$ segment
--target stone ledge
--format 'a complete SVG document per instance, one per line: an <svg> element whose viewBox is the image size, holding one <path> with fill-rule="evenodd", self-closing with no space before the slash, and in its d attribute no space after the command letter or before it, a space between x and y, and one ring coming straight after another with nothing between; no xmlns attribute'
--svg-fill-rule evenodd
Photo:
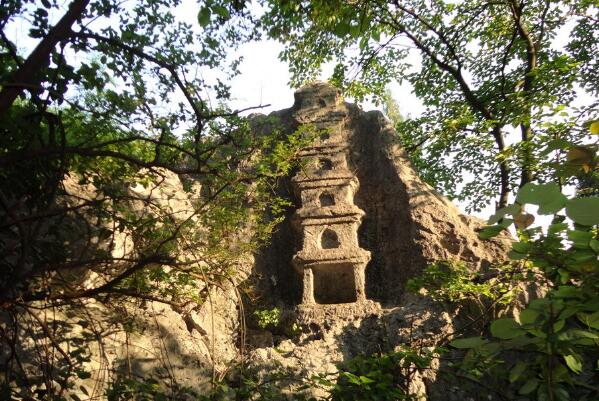
<svg viewBox="0 0 599 401"><path fill-rule="evenodd" d="M309 175L304 172L300 172L299 174L292 178L292 182L299 184L305 182L317 181L334 180L344 179L345 180L350 180L355 179L355 175L348 169L343 168L325 172L324 174L309 174Z"/></svg>
<svg viewBox="0 0 599 401"><path fill-rule="evenodd" d="M315 323L320 324L329 320L337 321L340 319L351 319L360 318L371 315L379 315L383 312L380 303L370 300L357 301L359 302L336 304L301 304L296 307L295 312L298 323L305 324Z"/></svg>
<svg viewBox="0 0 599 401"><path fill-rule="evenodd" d="M299 156L305 157L312 156L316 156L329 155L339 153L346 150L351 146L345 142L332 142L330 143L320 143L311 145L304 148L299 152Z"/></svg>
<svg viewBox="0 0 599 401"><path fill-rule="evenodd" d="M323 225L321 226L336 224L351 224L358 223L361 221L363 214L354 213L350 214L334 216L304 216L300 217L296 216L293 220L293 224L297 224L301 227L308 226Z"/></svg>
<svg viewBox="0 0 599 401"><path fill-rule="evenodd" d="M358 182L356 178L352 176L352 178L332 179L327 179L298 182L294 182L298 190L314 189L323 188L329 188L349 186L353 187L354 189L358 187Z"/></svg>
<svg viewBox="0 0 599 401"><path fill-rule="evenodd" d="M342 264L365 264L370 261L371 253L361 248L335 248L333 249L319 249L315 251L311 251L301 250L293 257L292 261L295 266L304 268L321 265Z"/></svg>
<svg viewBox="0 0 599 401"><path fill-rule="evenodd" d="M351 204L339 204L331 206L319 206L303 207L297 210L294 217L296 219L325 219L333 217L359 216L357 220L360 220L363 215L364 217L364 211L355 205Z"/></svg>

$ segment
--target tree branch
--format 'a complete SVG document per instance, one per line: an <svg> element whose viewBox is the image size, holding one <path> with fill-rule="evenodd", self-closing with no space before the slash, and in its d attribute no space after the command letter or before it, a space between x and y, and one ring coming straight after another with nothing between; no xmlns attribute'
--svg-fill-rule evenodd
<svg viewBox="0 0 599 401"><path fill-rule="evenodd" d="M41 41L25 61L21 67L14 73L7 85L3 85L0 95L0 115L4 113L13 103L25 87L39 87L40 80L39 73L41 69L48 65L50 56L56 45L61 41L67 38L71 33L71 27L77 20L81 18L90 0L73 0L68 10L55 26L50 29L48 33Z"/></svg>
<svg viewBox="0 0 599 401"><path fill-rule="evenodd" d="M532 176L531 165L533 161L530 146L530 142L533 136L532 128L529 121L532 113L532 109L530 101L535 78L533 72L537 67L537 45L522 19L522 15L524 7L524 3L518 4L517 0L511 0L510 5L510 10L519 35L526 45L526 67L524 73L524 80L523 91L526 104L524 112L525 112L529 120L520 124L522 153L522 160L520 186L521 187L532 180Z"/></svg>
<svg viewBox="0 0 599 401"><path fill-rule="evenodd" d="M99 42L103 42L115 47L119 48L131 54L155 64L162 68L166 69L171 75L180 91L181 91L192 109L196 117L196 123L198 132L202 130L204 116L201 110L198 106L198 101L202 105L202 100L196 101L190 92L179 75L175 66L153 55L147 53L137 48L128 45L116 39L109 37L107 37L87 31L81 31L79 32L73 32L71 36L75 37L95 40Z"/></svg>
<svg viewBox="0 0 599 401"><path fill-rule="evenodd" d="M436 54L417 37L402 23L394 18L386 23L392 26L391 27L404 34L412 41L412 43L440 68L451 75L457 82L469 105L477 112L481 114L486 120L494 120L495 117L485 104L479 99L470 87L463 76L460 69L457 68L440 59Z"/></svg>

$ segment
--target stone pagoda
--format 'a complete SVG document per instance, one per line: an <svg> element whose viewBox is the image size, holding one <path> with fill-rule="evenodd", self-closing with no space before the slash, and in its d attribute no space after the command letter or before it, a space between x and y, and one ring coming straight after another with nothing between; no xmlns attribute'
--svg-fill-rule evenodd
<svg viewBox="0 0 599 401"><path fill-rule="evenodd" d="M318 139L302 151L303 168L291 179L302 205L295 213L294 224L301 237L301 249L293 256L293 264L303 281L301 304L303 308L325 304L366 303L365 288L365 269L370 259L370 252L361 248L358 242L358 228L365 212L354 204L354 197L359 185L358 179L348 165L349 135L345 125L347 111L336 89L330 86L324 91L321 87L310 86L296 93L296 105L300 106L294 116L299 123L312 125L319 133ZM318 96L307 92L318 91Z"/></svg>

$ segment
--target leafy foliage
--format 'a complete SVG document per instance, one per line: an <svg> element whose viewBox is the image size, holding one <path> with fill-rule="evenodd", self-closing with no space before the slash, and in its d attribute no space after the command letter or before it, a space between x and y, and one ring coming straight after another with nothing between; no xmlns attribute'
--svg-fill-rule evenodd
<svg viewBox="0 0 599 401"><path fill-rule="evenodd" d="M281 310L276 307L270 310L267 309L263 310L258 310L254 311L254 316L256 317L258 326L263 329L269 328L273 328L277 327L280 323L280 318Z"/></svg>
<svg viewBox="0 0 599 401"><path fill-rule="evenodd" d="M278 1L263 0L270 8L261 20L271 36L287 45L280 58L289 62L293 83L297 85L315 79L325 63L336 63L331 81L359 100L374 93L375 99L384 98L386 84L395 80L408 82L426 109L420 118L408 119L397 124L401 142L410 154L416 168L424 179L450 197L469 203L469 210L480 210L495 199L499 208L507 206L510 194L528 182L553 180L554 165L565 156L554 147L556 142L567 141L582 144L586 135L578 122L597 119L597 102L591 99L580 107L574 105L576 84L595 95L599 86L596 73L597 21L597 1L522 1L518 0L451 2L440 0L383 1L373 0L355 2L311 0ZM562 44L564 26L572 28Z"/></svg>
<svg viewBox="0 0 599 401"><path fill-rule="evenodd" d="M407 348L390 354L365 356L358 356L339 367L341 371L334 387L331 392L332 400L339 401L378 400L417 400L419 396L411 393L410 385L413 374L420 369L429 368L433 355L429 352L421 352Z"/></svg>
<svg viewBox="0 0 599 401"><path fill-rule="evenodd" d="M9 1L0 11L0 222L0 309L12 322L0 330L2 353L3 379L15 396L33 397L31 379L46 381L46 397L57 400L69 394L80 362L66 351L72 342L81 340L81 332L67 326L68 316L75 309L93 323L85 311L91 299L116 312L158 300L178 310L206 301L211 287L231 280L248 255L267 239L289 202L272 195L276 180L293 168L298 150L311 139L307 130L288 135L274 129L267 133L252 132L248 121L227 106L230 78L236 75L239 61L227 52L255 35L255 24L241 3L207 1L197 5L201 28L177 18L181 2L154 0L119 3L101 0L73 0L65 10L58 2L43 1L39 3ZM22 354L44 361L42 370L34 375L21 363ZM19 21L29 21L30 29L26 38L12 36ZM14 44L24 39L41 43L28 54ZM122 382L129 392L149 386ZM26 341L31 330L42 334L32 342ZM123 331L128 323L121 312ZM14 387L15 382L29 384Z"/></svg>
<svg viewBox="0 0 599 401"><path fill-rule="evenodd" d="M200 396L199 400L212 401L228 399L263 401L272 401L284 399L296 401L317 401L332 400L336 401L369 400L385 401L406 400L419 400L410 385L415 373L430 367L432 359L438 356L435 352L404 347L400 350L386 354L360 355L339 365L339 373L322 373L310 376L289 368L278 367L261 380L251 375L246 375L240 386L234 386L221 383L215 388L212 394ZM314 395L314 390L318 391L321 395Z"/></svg>
<svg viewBox="0 0 599 401"><path fill-rule="evenodd" d="M441 261L426 267L422 274L408 281L406 288L413 292L417 292L424 288L433 299L454 302L459 302L469 300L477 300L486 298L506 305L513 299L515 283L523 278L521 274L517 274L507 266L502 266L484 273L472 272L463 262Z"/></svg>
<svg viewBox="0 0 599 401"><path fill-rule="evenodd" d="M596 385L598 378L596 371L599 358L599 246L598 230L599 200L598 196L566 198L555 184L528 184L519 190L515 204L500 210L490 220L491 224L510 214L519 233L519 242L514 242L509 257L527 265L531 272L537 272L536 281L547 289L543 297L533 300L514 316L494 320L490 326L490 338L473 337L454 340L451 345L460 349L470 349L465 358L462 367L471 376L481 380L488 375L505 381L505 386L524 398L538 400L580 400L595 399L599 391ZM532 227L534 216L525 212L526 205L538 206L537 215L553 215L553 220L544 233L540 227ZM577 174L576 169L585 169L570 157L563 170ZM585 147L590 153L589 163L595 159L596 147ZM589 172L597 176L597 169L594 165ZM565 209L565 215L558 213Z"/></svg>

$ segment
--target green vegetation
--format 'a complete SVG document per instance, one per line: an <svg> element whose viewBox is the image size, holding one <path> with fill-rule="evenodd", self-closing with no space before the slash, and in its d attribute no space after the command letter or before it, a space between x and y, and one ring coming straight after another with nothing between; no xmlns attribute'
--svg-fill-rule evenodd
<svg viewBox="0 0 599 401"><path fill-rule="evenodd" d="M393 353L371 356L359 356L340 366L340 372L335 384L331 391L332 400L339 401L368 401L416 400L420 397L411 393L410 386L412 375L420 369L429 367L433 356L431 353L415 351L417 350L407 349Z"/></svg>
<svg viewBox="0 0 599 401"><path fill-rule="evenodd" d="M513 243L510 259L524 263L528 271L528 283L539 285L547 291L542 298L534 299L513 317L505 317L491 322L489 338L473 337L454 340L452 346L469 350L461 367L474 377L482 380L486 375L504 383L496 383L507 391L511 386L515 394L537 400L595 400L599 393L597 370L599 366L599 237L596 226L599 222L599 196L566 198L555 184L536 184L528 183L519 191L515 203L499 211L489 222L502 219L502 223L489 227L483 231L484 235L513 223L518 230L519 241ZM538 206L537 214L554 216L545 233L538 227L532 227L534 216L524 211L527 205ZM596 175L596 147L585 147L590 157L587 161ZM572 162L571 156L564 169L575 174L578 161ZM572 145L569 155L579 151ZM573 225L566 222L566 216L572 221ZM504 356L510 352L510 359ZM581 191L585 196L589 191Z"/></svg>
<svg viewBox="0 0 599 401"><path fill-rule="evenodd" d="M556 181L555 164L565 156L554 143L561 141L583 143L586 133L580 122L597 118L597 100L592 99L572 107L581 90L596 96L598 88L596 52L599 46L597 31L597 1L550 1L540 0L470 1L418 0L396 1L293 0L289 1L263 0L271 8L261 20L269 35L287 45L281 57L290 63L293 83L298 85L316 78L323 64L331 62L336 64L331 80L357 99L372 95L384 101L386 84L394 80L409 82L426 109L421 118L405 120L396 125L401 139L421 177L450 197L467 202L470 210L479 210L495 200L500 209L509 203L509 196L526 183Z"/></svg>
<svg viewBox="0 0 599 401"><path fill-rule="evenodd" d="M226 50L254 37L252 26L241 28L239 24L250 19L246 9L228 3L227 12L215 5L203 29L178 21L175 15L179 2L152 0L129 3L106 1L73 0L64 10L60 2L3 2L0 8L0 240L0 307L4 317L0 338L3 359L1 387L14 396L35 396L27 366L40 366L34 377L44 399L64 399L71 391L75 379L90 377L81 367L89 360L89 342L102 341L89 305L103 305L126 332L138 330L127 311L158 300L180 310L209 301L211 287L230 283L241 263L267 239L289 202L273 195L276 179L289 173L298 151L312 137L308 129L289 135L276 131L260 133L250 130L248 120L226 106L230 91L226 81L236 74L239 60L231 60ZM28 39L40 44L30 53L23 55L9 33L24 20L29 24ZM134 392L153 388L154 384L129 379L115 383L114 391ZM74 314L85 320L83 329L71 321ZM26 348L32 360L20 361Z"/></svg>
<svg viewBox="0 0 599 401"><path fill-rule="evenodd" d="M596 400L599 396L599 177L597 157L599 69L599 3L595 0L505 0L495 1L261 0L267 12L257 17L247 1L208 0L197 3L197 25L182 23L175 17L179 1L149 0L122 3L103 0L72 0L65 9L59 2L7 0L0 8L0 307L0 354L8 359L2 368L1 400L22 396L64 401L77 380L91 377L83 367L90 359L89 343L99 339L93 318L71 321L68 316L84 316L91 304L103 305L126 333L140 330L125 311L158 300L185 314L189 305L210 302L211 289L233 283L240 264L267 240L289 202L273 195L276 180L294 168L297 151L314 136L309 127L293 134L252 132L249 121L228 107L230 79L238 73L239 60L231 60L228 49L265 35L283 42L295 86L310 81L327 61L337 64L331 80L350 96L382 100L420 176L450 197L467 202L470 210L479 210L496 200L497 210L479 236L484 241L511 227L519 235L506 263L475 273L456 261L437 261L408 285L440 302L449 302L473 309L478 317L430 350L411 349L360 357L343 364L338 374L308 377L290 387L286 380L299 374L281 369L265 381L247 372L233 388L213 374L214 394L194 394L171 383L168 390L153 378L113 377L107 395L110 400L200 399L279 400L289 387L297 400L312 400L305 390L318 389L330 400L415 400L410 384L414 374L439 364L439 374L474 395L538 401ZM396 78L410 83L427 110L418 119L403 119L385 88ZM37 48L25 55L8 33L8 28L25 20ZM255 311L256 322L262 329L280 327L280 309ZM524 305L518 296L535 286L544 293ZM40 367L32 376L20 359L24 347L35 352L26 365ZM174 199L172 182L181 179L185 199ZM540 214L553 219L546 230L534 224ZM33 390L31 377L44 384Z"/></svg>
<svg viewBox="0 0 599 401"><path fill-rule="evenodd" d="M258 326L263 329L273 329L280 325L280 320L281 310L276 307L270 310L267 309L263 310L258 310L254 311L254 315L257 321Z"/></svg>

